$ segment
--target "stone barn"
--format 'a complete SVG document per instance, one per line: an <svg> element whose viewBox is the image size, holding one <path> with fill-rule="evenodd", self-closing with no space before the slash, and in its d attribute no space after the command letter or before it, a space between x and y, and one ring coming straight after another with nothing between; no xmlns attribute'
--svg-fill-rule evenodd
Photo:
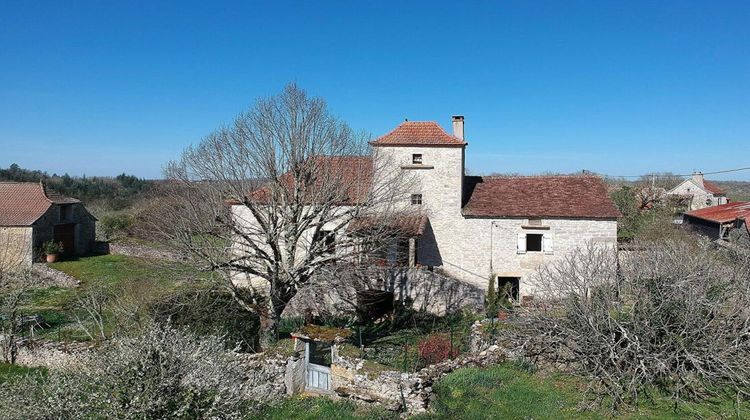
<svg viewBox="0 0 750 420"><path fill-rule="evenodd" d="M95 239L95 219L79 200L61 195L41 183L27 182L0 182L0 264L20 264L29 265L42 255L41 248L44 243L51 240L62 243L64 250L63 255L70 256L86 255L91 252Z"/></svg>

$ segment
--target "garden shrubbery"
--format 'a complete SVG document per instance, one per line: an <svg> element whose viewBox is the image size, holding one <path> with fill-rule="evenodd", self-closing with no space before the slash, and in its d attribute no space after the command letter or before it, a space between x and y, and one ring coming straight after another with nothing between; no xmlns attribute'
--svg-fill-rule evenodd
<svg viewBox="0 0 750 420"><path fill-rule="evenodd" d="M16 419L136 418L141 419L184 418L240 418L253 406L243 397L243 391L247 386L244 369L234 355L226 351L224 342L216 336L206 336L199 338L188 332L168 326L151 325L139 334L114 339L101 349L83 356L75 368L51 370L43 378L34 374L11 379L0 386L0 399L3 403L2 417Z"/></svg>

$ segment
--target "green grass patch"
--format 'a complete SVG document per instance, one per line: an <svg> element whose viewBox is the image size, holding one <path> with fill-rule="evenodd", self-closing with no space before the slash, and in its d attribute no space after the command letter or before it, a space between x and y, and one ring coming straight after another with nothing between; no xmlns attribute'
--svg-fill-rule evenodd
<svg viewBox="0 0 750 420"><path fill-rule="evenodd" d="M147 303L156 301L162 297L187 285L195 286L203 283L212 274L200 272L187 264L155 261L134 257L118 255L101 255L82 258L50 264L52 268L59 270L79 280L81 286L68 288L55 286L31 291L19 309L23 315L40 315L44 320L44 330L35 330L35 337L40 338L80 341L90 339L76 324L76 314L82 313L78 305L78 298L94 290L105 290L113 295L115 300L122 301L125 297L135 302ZM113 328L114 324L106 327Z"/></svg>
<svg viewBox="0 0 750 420"><path fill-rule="evenodd" d="M301 420L336 419L336 420L357 419L373 420L398 419L398 415L381 408L358 405L350 401L342 400L337 401L324 397L302 397L285 400L278 404L264 408L257 418L272 420L286 420L290 419Z"/></svg>
<svg viewBox="0 0 750 420"><path fill-rule="evenodd" d="M32 374L42 373L42 374L46 373L46 368L28 367L23 366L1 362L0 363L0 384L4 383L13 378L27 375Z"/></svg>
<svg viewBox="0 0 750 420"><path fill-rule="evenodd" d="M526 366L510 363L506 363L489 368L467 368L458 370L448 375L434 386L437 398L434 404L434 413L419 417L425 419L525 418L544 419L602 419L607 418L644 419L721 418L738 418L732 399L678 404L677 408L670 400L654 392L655 398L651 401L642 400L639 406L613 416L606 403L594 409L583 409L587 406L584 394L587 385L582 379L562 374L544 375L534 372ZM739 418L747 418L750 408L746 401L740 405Z"/></svg>

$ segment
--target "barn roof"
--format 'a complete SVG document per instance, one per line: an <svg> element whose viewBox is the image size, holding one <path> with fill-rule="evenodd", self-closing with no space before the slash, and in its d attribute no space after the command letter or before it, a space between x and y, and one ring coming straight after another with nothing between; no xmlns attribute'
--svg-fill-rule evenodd
<svg viewBox="0 0 750 420"><path fill-rule="evenodd" d="M519 177L466 177L466 198L462 214L472 217L543 217L566 218L613 219L622 216L610 198L605 184L601 178L593 176L541 176Z"/></svg>
<svg viewBox="0 0 750 420"><path fill-rule="evenodd" d="M717 223L727 223L735 221L738 219L750 220L750 202L732 202L726 204L704 208L684 213L686 216L693 217Z"/></svg>
<svg viewBox="0 0 750 420"><path fill-rule="evenodd" d="M465 141L447 133L439 124L433 121L405 121L398 125L395 129L372 142L372 146L446 146L461 147L467 144Z"/></svg>
<svg viewBox="0 0 750 420"><path fill-rule="evenodd" d="M31 226L54 204L66 204L79 203L80 201L76 199L64 196L47 187L43 183L25 182L0 182L0 226Z"/></svg>

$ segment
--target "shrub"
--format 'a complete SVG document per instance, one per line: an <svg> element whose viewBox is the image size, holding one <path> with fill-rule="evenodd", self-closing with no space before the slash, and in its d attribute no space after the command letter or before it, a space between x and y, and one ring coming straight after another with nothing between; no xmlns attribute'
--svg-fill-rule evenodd
<svg viewBox="0 0 750 420"><path fill-rule="evenodd" d="M216 336L199 339L190 333L166 326L153 325L137 336L113 340L103 349L84 357L74 369L50 370L45 378L34 376L15 378L0 386L0 404L5 418L127 418L151 419L174 418L240 418L249 405L243 397L245 372L237 358L224 350L224 342Z"/></svg>
<svg viewBox="0 0 750 420"><path fill-rule="evenodd" d="M454 357L459 354L459 349L452 347L451 339L449 335L445 333L436 333L431 335L419 342L418 347L419 355L426 365L435 364Z"/></svg>
<svg viewBox="0 0 750 420"><path fill-rule="evenodd" d="M183 327L200 336L205 335L218 335L223 337L228 346L246 352L251 352L258 348L258 336L259 320L257 315L244 310L236 303L230 293L223 290L213 289L190 289L178 291L155 302L151 308L151 313L156 322L168 322L175 327Z"/></svg>
<svg viewBox="0 0 750 420"><path fill-rule="evenodd" d="M99 225L98 227L101 234L106 240L112 240L125 235L129 229L133 226L135 218L131 215L126 213L110 213L103 216L99 219Z"/></svg>
<svg viewBox="0 0 750 420"><path fill-rule="evenodd" d="M485 303L485 308L486 314L488 318L493 318L497 316L497 307L498 299L495 287L496 279L494 274L489 275L488 289L486 294Z"/></svg>
<svg viewBox="0 0 750 420"><path fill-rule="evenodd" d="M47 255L59 254L64 251L63 242L55 242L51 240L44 243L42 247L43 252Z"/></svg>
<svg viewBox="0 0 750 420"><path fill-rule="evenodd" d="M694 242L659 241L636 244L636 251L626 255L618 267L617 256L613 250L592 245L566 257L553 266L542 266L536 277L534 286L547 304L557 302L559 310L535 312L527 328L533 340L542 340L536 348L544 352L557 349L556 354L569 355L581 372L591 379L591 388L614 403L615 408L623 404L634 404L654 388L667 393L675 402L721 395L728 392L736 396L746 395L750 389L750 311L750 256L741 251L713 250L696 246Z"/></svg>

